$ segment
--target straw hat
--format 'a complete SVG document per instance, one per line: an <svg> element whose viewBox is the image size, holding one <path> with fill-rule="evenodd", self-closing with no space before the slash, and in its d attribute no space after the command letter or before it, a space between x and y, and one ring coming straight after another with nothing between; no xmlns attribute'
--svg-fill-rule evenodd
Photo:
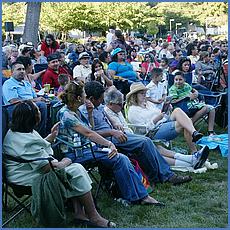
<svg viewBox="0 0 230 230"><path fill-rule="evenodd" d="M144 91L142 90L146 91L148 90L142 82L136 82L132 83L130 87L130 91L126 96L126 101L128 101L130 96L135 93L139 92L140 91Z"/></svg>

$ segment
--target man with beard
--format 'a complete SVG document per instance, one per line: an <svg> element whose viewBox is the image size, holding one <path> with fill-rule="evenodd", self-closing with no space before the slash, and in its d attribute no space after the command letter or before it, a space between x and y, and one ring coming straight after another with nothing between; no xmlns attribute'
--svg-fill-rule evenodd
<svg viewBox="0 0 230 230"><path fill-rule="evenodd" d="M50 87L56 89L58 89L60 85L58 81L58 75L62 73L64 73L65 75L66 72L60 69L59 55L56 53L52 54L47 57L48 64L48 68L44 74L42 78L42 86L44 86L44 84L50 84Z"/></svg>
<svg viewBox="0 0 230 230"><path fill-rule="evenodd" d="M41 121L38 125L36 129L42 137L46 137L46 128L47 110L46 99L42 97L38 97L33 89L31 84L27 81L24 80L25 76L25 70L24 65L20 62L15 62L13 63L12 64L12 77L4 82L2 89L3 95L3 102L5 105L9 104L13 104L23 100L31 100L36 103L39 108L41 115ZM11 117L14 106L10 106L9 109L10 119Z"/></svg>

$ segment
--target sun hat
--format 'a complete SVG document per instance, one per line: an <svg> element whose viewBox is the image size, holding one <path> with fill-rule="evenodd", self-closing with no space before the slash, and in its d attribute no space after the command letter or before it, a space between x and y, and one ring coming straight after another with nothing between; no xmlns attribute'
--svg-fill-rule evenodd
<svg viewBox="0 0 230 230"><path fill-rule="evenodd" d="M78 60L79 58L79 60L83 58L90 58L89 54L87 52L83 52L81 53L80 54Z"/></svg>
<svg viewBox="0 0 230 230"><path fill-rule="evenodd" d="M120 52L126 52L124 50L120 48L118 48L114 49L111 53L111 56L113 56Z"/></svg>
<svg viewBox="0 0 230 230"><path fill-rule="evenodd" d="M135 93L139 92L140 91L144 91L142 90L146 91L148 90L142 82L136 82L132 83L130 87L130 91L126 96L126 101L128 101L130 96Z"/></svg>

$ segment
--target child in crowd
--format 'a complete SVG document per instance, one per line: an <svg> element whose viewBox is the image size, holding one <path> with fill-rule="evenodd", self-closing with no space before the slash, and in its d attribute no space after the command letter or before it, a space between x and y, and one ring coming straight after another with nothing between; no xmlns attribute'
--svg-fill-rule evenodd
<svg viewBox="0 0 230 230"><path fill-rule="evenodd" d="M162 109L163 103L165 100L167 93L167 87L165 84L165 82L162 82L163 76L163 70L159 68L153 68L151 72L151 82L146 86L148 90L146 96L149 101L153 103L154 103L155 107L159 109Z"/></svg>
<svg viewBox="0 0 230 230"><path fill-rule="evenodd" d="M58 89L58 94L59 94L63 91L65 87L70 81L70 79L68 75L66 74L60 74L58 77L58 81L60 85Z"/></svg>
<svg viewBox="0 0 230 230"><path fill-rule="evenodd" d="M192 119L193 123L195 122L206 114L208 114L208 134L211 135L215 134L214 131L215 111L214 107L210 105L206 105L205 103L202 103L197 100L198 95L198 91L192 88L189 84L185 82L185 78L182 72L180 71L179 71L175 73L174 84L174 85L170 87L169 91L169 95L172 96L172 103L177 107L178 107L182 108L187 115Z"/></svg>

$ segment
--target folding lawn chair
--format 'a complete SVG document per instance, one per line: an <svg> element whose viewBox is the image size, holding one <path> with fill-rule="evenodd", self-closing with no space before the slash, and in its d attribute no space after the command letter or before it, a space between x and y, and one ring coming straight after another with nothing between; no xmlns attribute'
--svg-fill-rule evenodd
<svg viewBox="0 0 230 230"><path fill-rule="evenodd" d="M29 186L24 186L9 182L7 178L6 169L6 160L8 160L20 163L29 163L35 161L47 160L50 164L52 169L53 168L51 163L50 163L53 159L52 157L44 158L38 158L31 160L27 160L17 157L12 156L8 153L3 152L2 157L3 155L3 162L2 167L3 165L2 190L2 197L3 211L5 215L6 219L2 222L2 227L4 227L17 217L17 216L25 210L29 213L31 213L29 208L30 204L30 199L32 195L31 187ZM2 143L5 136L9 128L9 117L8 110L11 106L15 106L12 104L8 105L3 105L2 108ZM11 202L9 202L9 198L11 198ZM13 207L11 208L12 204L13 202Z"/></svg>

